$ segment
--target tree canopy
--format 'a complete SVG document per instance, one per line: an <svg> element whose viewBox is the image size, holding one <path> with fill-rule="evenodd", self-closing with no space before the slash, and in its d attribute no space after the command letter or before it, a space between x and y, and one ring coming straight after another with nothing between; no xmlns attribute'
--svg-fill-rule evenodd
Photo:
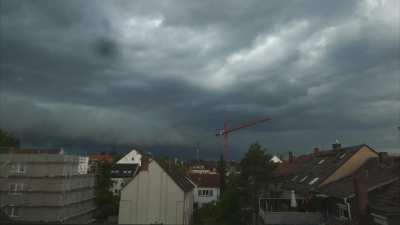
<svg viewBox="0 0 400 225"><path fill-rule="evenodd" d="M0 147L19 147L20 142L19 141L14 135L9 132L5 131L0 129Z"/></svg>

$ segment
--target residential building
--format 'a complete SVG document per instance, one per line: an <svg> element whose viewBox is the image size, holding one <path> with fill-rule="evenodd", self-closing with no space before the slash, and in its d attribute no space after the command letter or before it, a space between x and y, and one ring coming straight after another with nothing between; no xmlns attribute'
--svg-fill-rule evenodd
<svg viewBox="0 0 400 225"><path fill-rule="evenodd" d="M204 173L213 174L217 174L217 162L213 161L210 161L201 160L197 161L191 161L184 163L187 165L185 165L190 173Z"/></svg>
<svg viewBox="0 0 400 225"><path fill-rule="evenodd" d="M275 163L276 164L284 162L277 156L275 155L271 157L270 162Z"/></svg>
<svg viewBox="0 0 400 225"><path fill-rule="evenodd" d="M396 225L400 224L400 180L399 180L386 186L382 188L382 190L377 192L376 196L371 196L369 203L369 213L372 218L371 221L373 221L373 225ZM400 174L400 171L397 172Z"/></svg>
<svg viewBox="0 0 400 225"><path fill-rule="evenodd" d="M95 154L89 156L89 173L96 174L98 173L97 168L99 162L106 163L110 164L110 166L113 162L113 158L111 155L107 154Z"/></svg>
<svg viewBox="0 0 400 225"><path fill-rule="evenodd" d="M79 174L88 174L89 168L89 157L83 156L79 156L78 175Z"/></svg>
<svg viewBox="0 0 400 225"><path fill-rule="evenodd" d="M118 159L117 164L138 164L140 167L141 163L142 153L138 150L133 149L127 154L119 160Z"/></svg>
<svg viewBox="0 0 400 225"><path fill-rule="evenodd" d="M194 186L186 176L176 168L173 162L161 162L143 154L141 166L139 171L129 183L122 189L121 194L118 220L119 224L191 224L193 209L193 192Z"/></svg>
<svg viewBox="0 0 400 225"><path fill-rule="evenodd" d="M220 175L218 174L200 173L188 173L188 175L189 179L193 182L195 186L194 191L194 209L199 208L203 206L205 204L215 202L219 199L220 195Z"/></svg>
<svg viewBox="0 0 400 225"><path fill-rule="evenodd" d="M112 185L111 191L115 196L119 196L121 191L123 187L131 181L138 171L140 167L139 168L139 164L129 164L122 163L118 164L114 164L111 169L111 178L113 181L113 187Z"/></svg>
<svg viewBox="0 0 400 225"><path fill-rule="evenodd" d="M281 223L290 221L305 222L302 224L317 224L322 221L329 225L346 224L358 222L358 224L368 224L368 221L360 221L368 217L366 195L375 196L380 192L383 187L395 182L399 179L398 164L394 163L388 159L387 154L378 152L366 145L361 145L343 148L337 143L333 145L333 149L328 151L320 151L315 148L313 153L308 155L298 157L298 159L289 157L289 162L285 162L277 167L280 168L274 174L278 177L283 178L281 189L280 191L274 190L260 196L260 215L266 224L277 223Z"/></svg>
<svg viewBox="0 0 400 225"><path fill-rule="evenodd" d="M86 164L86 160L82 160L79 156L67 155L60 149L11 149L6 153L0 154L0 209L4 211L13 221L32 222L51 222L74 223L89 223L92 219L92 213L95 209L94 200L94 194L95 176L83 172L86 169L81 164Z"/></svg>
<svg viewBox="0 0 400 225"><path fill-rule="evenodd" d="M135 176L139 169L141 164L142 158L142 153L141 153L137 150L133 149L119 160L112 166L111 173L111 178L113 182L113 186L111 187L111 191L115 196L119 196L122 189L126 184L130 182L131 179Z"/></svg>

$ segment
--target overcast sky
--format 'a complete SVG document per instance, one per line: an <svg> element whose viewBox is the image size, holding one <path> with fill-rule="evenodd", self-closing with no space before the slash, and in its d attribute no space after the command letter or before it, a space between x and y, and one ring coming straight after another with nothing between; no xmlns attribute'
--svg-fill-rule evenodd
<svg viewBox="0 0 400 225"><path fill-rule="evenodd" d="M366 143L380 151L399 151L400 132L395 129L400 122L400 8L398 0L277 1L207 0L197 1L177 0L113 1L35 1L1 0L1 45L0 128L13 132L21 138L24 145L62 146L67 143L86 146L134 143L146 146L194 146L198 143L202 151L217 155L222 151L222 139L215 137L216 130L222 127L225 120L233 127L243 122L270 116L273 121L240 131L230 136L230 149L233 156L241 156L251 142L258 141L273 153L284 154L288 151L309 152L314 147L328 148L337 139L345 145Z"/></svg>

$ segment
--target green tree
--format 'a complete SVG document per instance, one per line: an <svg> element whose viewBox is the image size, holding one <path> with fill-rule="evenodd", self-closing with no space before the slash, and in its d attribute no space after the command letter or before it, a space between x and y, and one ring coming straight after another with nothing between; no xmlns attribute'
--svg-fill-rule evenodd
<svg viewBox="0 0 400 225"><path fill-rule="evenodd" d="M0 147L19 147L20 143L18 139L12 134L11 133L0 129Z"/></svg>
<svg viewBox="0 0 400 225"><path fill-rule="evenodd" d="M96 184L95 189L95 196L96 196L95 200L97 207L97 212L95 217L100 220L105 220L108 216L117 214L118 210L118 205L119 203L117 198L113 194L110 190L113 185L113 181L111 179L111 164L100 160L97 164Z"/></svg>
<svg viewBox="0 0 400 225"><path fill-rule="evenodd" d="M256 212L258 208L258 195L263 191L268 188L268 186L272 181L272 177L273 165L270 161L271 157L270 155L266 154L266 150L257 142L252 144L249 149L245 156L241 161L239 165L241 170L239 184L242 188L243 192L242 193L243 199L242 204L251 208Z"/></svg>

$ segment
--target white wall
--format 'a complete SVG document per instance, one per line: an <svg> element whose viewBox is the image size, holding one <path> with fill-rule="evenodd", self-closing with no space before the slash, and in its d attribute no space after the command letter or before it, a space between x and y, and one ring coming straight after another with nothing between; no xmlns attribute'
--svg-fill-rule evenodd
<svg viewBox="0 0 400 225"><path fill-rule="evenodd" d="M117 164L138 164L140 168L141 162L141 154L136 150L131 150L131 151L118 161ZM125 179L127 178L112 178L113 184L113 185L110 189L111 192L115 195L117 195L124 186L120 184L124 183L126 184L131 178Z"/></svg>
<svg viewBox="0 0 400 225"><path fill-rule="evenodd" d="M192 215L193 193L191 192L185 194L161 167L155 161L151 161L148 167L148 171L140 171L138 175L128 184L121 190L121 196L118 220L119 224L148 224L153 223L176 224L188 224Z"/></svg>
<svg viewBox="0 0 400 225"><path fill-rule="evenodd" d="M220 190L219 188L205 187L198 187L196 186L194 190L194 202L198 204L198 207L200 207L204 204L212 202L218 200L220 195ZM212 196L199 196L199 190L212 190L213 194Z"/></svg>
<svg viewBox="0 0 400 225"><path fill-rule="evenodd" d="M142 157L140 153L136 150L131 150L131 151L118 161L117 164L139 164L139 167L141 164L141 157Z"/></svg>
<svg viewBox="0 0 400 225"><path fill-rule="evenodd" d="M89 163L89 157L79 157L78 173L81 174L86 174L88 173Z"/></svg>

